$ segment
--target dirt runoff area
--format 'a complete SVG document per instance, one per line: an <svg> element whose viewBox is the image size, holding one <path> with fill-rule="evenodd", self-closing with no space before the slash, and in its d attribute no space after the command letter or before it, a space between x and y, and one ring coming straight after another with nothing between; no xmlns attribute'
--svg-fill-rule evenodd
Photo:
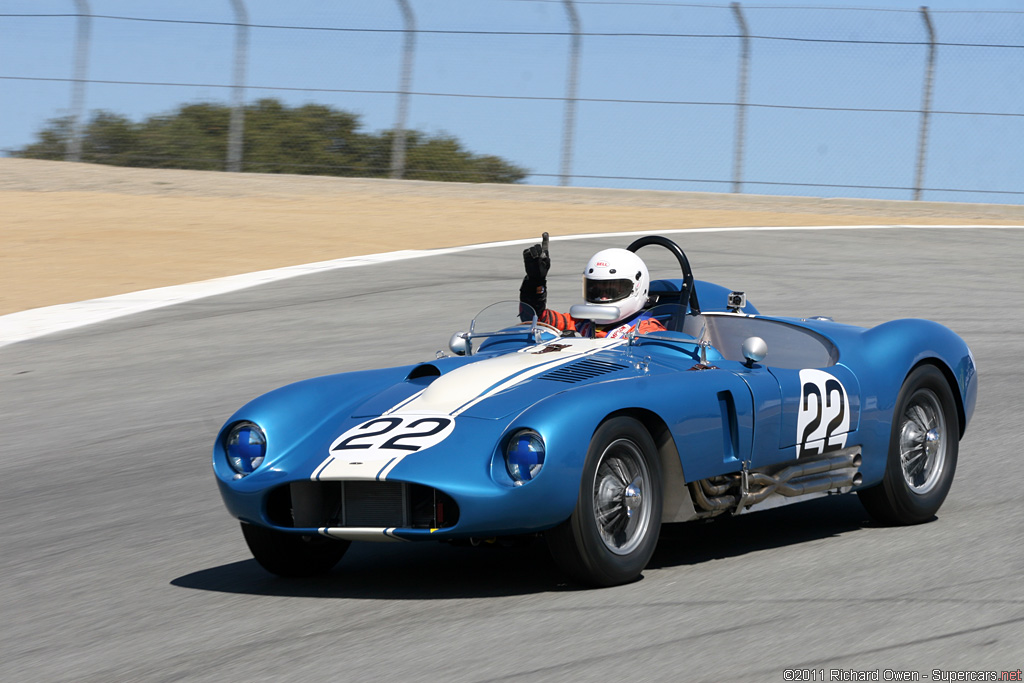
<svg viewBox="0 0 1024 683"><path fill-rule="evenodd" d="M868 200L472 184L121 168L84 164L0 158L0 314L272 268L403 249L426 249L532 237L633 230L644 232L695 227L926 224L1024 225L1024 206Z"/></svg>

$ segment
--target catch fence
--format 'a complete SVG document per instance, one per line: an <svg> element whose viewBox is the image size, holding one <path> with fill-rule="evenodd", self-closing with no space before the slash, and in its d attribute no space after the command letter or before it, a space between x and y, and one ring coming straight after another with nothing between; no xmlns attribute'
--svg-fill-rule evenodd
<svg viewBox="0 0 1024 683"><path fill-rule="evenodd" d="M1024 188L1024 11L947 11L693 4L639 0L405 0L326 3L231 0L191 7L126 5L115 0L0 0L0 34L16 37L0 50L0 85L9 108L23 107L0 144L10 153L25 149L49 118L61 118L61 155L67 160L83 160L82 140L95 111L105 110L140 120L191 102L221 103L231 109L222 156L197 160L225 171L266 171L268 165L250 152L262 133L247 125L253 104L271 98L292 106L313 102L357 114L364 126L381 131L388 149L352 166L326 155L304 157L300 145L291 164L273 171L402 177L467 177L411 152L415 143L450 133L475 154L496 156L524 170L524 182L561 185L1021 203ZM179 158L177 166L194 167L195 158ZM84 160L103 162L102 148ZM497 180L484 170L475 180ZM176 165L172 153L161 165Z"/></svg>

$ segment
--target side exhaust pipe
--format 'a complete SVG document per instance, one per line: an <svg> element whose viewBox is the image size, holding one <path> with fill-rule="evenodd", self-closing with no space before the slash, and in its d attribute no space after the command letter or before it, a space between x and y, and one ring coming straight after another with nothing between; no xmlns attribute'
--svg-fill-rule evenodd
<svg viewBox="0 0 1024 683"><path fill-rule="evenodd" d="M836 453L830 456L786 467L774 474L752 473L748 476L748 485L750 489L741 493L737 510L762 502L774 493L788 497L805 495L853 485L860 476L859 472L828 474L836 470L857 469L861 463L861 448L857 446ZM756 486L760 486L760 490L752 490Z"/></svg>
<svg viewBox="0 0 1024 683"><path fill-rule="evenodd" d="M730 484L722 484L718 485L712 484L706 480L689 483L691 495L699 507L708 512L722 512L735 506L738 499L736 495L722 495L730 488Z"/></svg>
<svg viewBox="0 0 1024 683"><path fill-rule="evenodd" d="M786 497L793 497L859 485L863 477L858 470L862 462L860 445L835 452L825 457L821 457L787 466L773 473L763 472L744 473L734 482L714 483L704 480L690 484L691 495L699 507L706 512L719 512L732 508L737 514L743 509L762 502L774 494ZM727 490L738 488L735 494L726 494Z"/></svg>

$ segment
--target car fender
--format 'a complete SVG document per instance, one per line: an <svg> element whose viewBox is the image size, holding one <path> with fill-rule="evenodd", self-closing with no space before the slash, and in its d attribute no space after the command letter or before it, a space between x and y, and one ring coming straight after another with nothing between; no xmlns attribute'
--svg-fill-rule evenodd
<svg viewBox="0 0 1024 683"><path fill-rule="evenodd" d="M393 368L342 373L313 378L289 384L255 398L234 413L221 427L214 445L213 464L219 480L232 479L234 473L228 466L222 450L226 431L238 421L250 421L260 426L267 438L267 452L264 462L269 466L285 458L328 420L340 420L371 396L407 377L413 365Z"/></svg>
<svg viewBox="0 0 1024 683"><path fill-rule="evenodd" d="M509 432L519 428L532 428L544 435L549 456L544 468L559 481L560 489L553 491L560 513L567 517L575 506L583 467L591 439L600 425L612 415L631 414L642 421L658 444L663 468L663 485L668 482L681 489L686 481L741 468L741 457L723 451L723 424L717 399L699 404L685 395L686 375L659 374L619 379L581 386L543 399L524 411L509 424ZM743 388L742 380L728 370L716 370L718 382L726 378L738 388ZM751 421L753 415L747 391L747 403L737 405L740 420ZM710 373L692 373L694 380L718 386L715 375Z"/></svg>
<svg viewBox="0 0 1024 683"><path fill-rule="evenodd" d="M935 322L919 319L903 319L884 323L859 334L859 344L852 340L840 342L842 351L840 362L855 372L861 384L862 409L859 438L867 455L876 453L878 457L866 457L861 469L866 487L880 481L884 473L896 400L905 379L915 367L925 363L933 364L941 370L949 382L957 408L959 420L959 435L962 436L973 414L977 398L978 385L975 361L966 343L950 329Z"/></svg>

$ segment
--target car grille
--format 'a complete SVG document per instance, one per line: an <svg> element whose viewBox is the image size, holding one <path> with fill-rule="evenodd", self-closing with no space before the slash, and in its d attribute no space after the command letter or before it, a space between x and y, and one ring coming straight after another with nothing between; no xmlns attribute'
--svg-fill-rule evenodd
<svg viewBox="0 0 1024 683"><path fill-rule="evenodd" d="M569 383L575 383L628 368L628 366L610 362L593 359L585 359L542 375L540 379Z"/></svg>
<svg viewBox="0 0 1024 683"><path fill-rule="evenodd" d="M348 482L342 484L343 495L342 526L371 527L408 527L408 507L406 499L409 485L393 482Z"/></svg>
<svg viewBox="0 0 1024 683"><path fill-rule="evenodd" d="M328 527L415 528L447 528L455 525L458 520L458 507L451 497L434 488L401 482L355 481L300 481L274 488L267 497L267 517L273 525L281 527L319 528Z"/></svg>

